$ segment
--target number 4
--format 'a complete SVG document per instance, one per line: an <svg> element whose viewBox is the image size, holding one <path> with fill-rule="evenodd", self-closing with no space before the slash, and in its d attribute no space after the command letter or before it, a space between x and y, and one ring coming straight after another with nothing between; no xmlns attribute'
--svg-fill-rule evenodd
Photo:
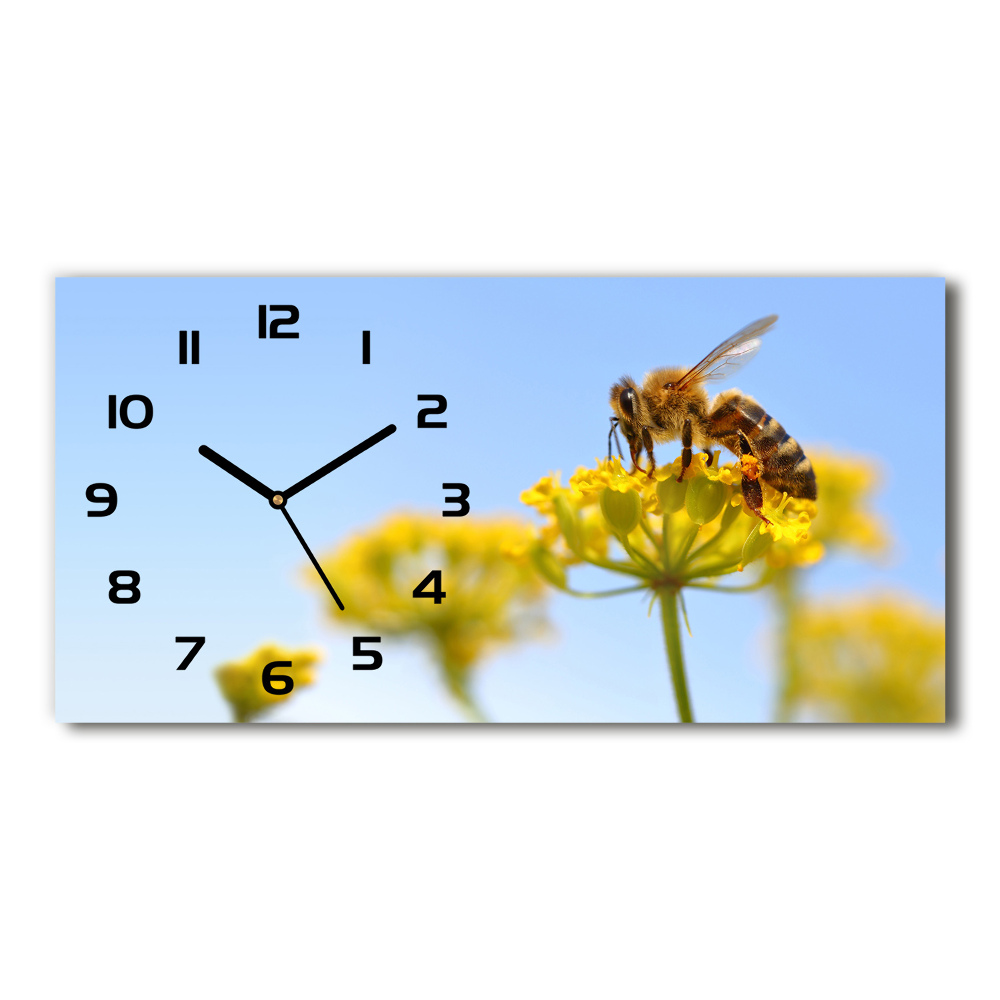
<svg viewBox="0 0 1000 1000"><path fill-rule="evenodd" d="M414 598L433 598L435 604L440 604L443 598L447 596L445 592L441 590L441 570L432 570L411 593ZM425 589L429 584L434 584L434 590L428 593Z"/></svg>

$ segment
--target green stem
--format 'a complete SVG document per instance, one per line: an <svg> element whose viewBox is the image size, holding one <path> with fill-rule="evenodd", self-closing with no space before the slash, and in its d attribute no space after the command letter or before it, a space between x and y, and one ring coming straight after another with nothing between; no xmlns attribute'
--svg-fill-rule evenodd
<svg viewBox="0 0 1000 1000"><path fill-rule="evenodd" d="M709 563L699 566L692 566L689 571L692 578L700 578L727 574L736 570L740 564L741 556L734 559L726 561L717 561L714 563Z"/></svg>
<svg viewBox="0 0 1000 1000"><path fill-rule="evenodd" d="M680 609L684 620L684 624L689 638L693 638L692 630L691 630L685 601L683 595L683 590L678 591Z"/></svg>
<svg viewBox="0 0 1000 1000"><path fill-rule="evenodd" d="M484 714L468 690L470 678L470 664L457 661L449 652L440 634L435 634L435 644L445 686L469 722L478 723L489 723L490 719Z"/></svg>
<svg viewBox="0 0 1000 1000"><path fill-rule="evenodd" d="M700 530L700 525L693 523L687 528L686 537L682 535L678 552L669 558L668 564L673 571L677 572L680 568L684 567L687 556Z"/></svg>
<svg viewBox="0 0 1000 1000"><path fill-rule="evenodd" d="M679 625L678 606L679 588L663 588L658 591L660 602L665 644L678 712L681 722L690 723L694 721L689 700Z"/></svg>
<svg viewBox="0 0 1000 1000"><path fill-rule="evenodd" d="M717 531L713 536L691 552L691 559L694 560L701 558L707 552L719 543L728 530L728 525Z"/></svg>
<svg viewBox="0 0 1000 1000"><path fill-rule="evenodd" d="M634 548L623 533L617 536L622 546L629 556L637 563L642 562L654 573L659 572L659 568L644 554Z"/></svg>
<svg viewBox="0 0 1000 1000"><path fill-rule="evenodd" d="M643 515L640 520L640 524L644 532L653 544L655 549L659 551L662 543L656 537L652 530L647 523L645 515Z"/></svg>
<svg viewBox="0 0 1000 1000"><path fill-rule="evenodd" d="M695 549L690 554L690 560L691 564L696 564L699 559L703 558L706 552L710 552L719 541L722 533L718 532L712 538Z"/></svg>
<svg viewBox="0 0 1000 1000"><path fill-rule="evenodd" d="M454 682L452 678L446 678L446 684L462 712L470 723L487 723L491 721L485 715L473 699L463 687Z"/></svg>
<svg viewBox="0 0 1000 1000"><path fill-rule="evenodd" d="M470 701L459 699L459 705L469 722L476 723L487 723L490 721L474 703Z"/></svg>
<svg viewBox="0 0 1000 1000"><path fill-rule="evenodd" d="M639 585L620 588L599 592L583 592L567 587L561 589L565 592L573 596L587 598L597 598L621 595L621 594L632 593L647 590L647 584L641 584Z"/></svg>
<svg viewBox="0 0 1000 1000"><path fill-rule="evenodd" d="M711 583L703 583L688 581L685 586L701 589L705 589L717 592L730 593L745 593L759 590L770 584L772 579L772 573L766 572L761 575L757 582L751 584L738 586L723 586Z"/></svg>
<svg viewBox="0 0 1000 1000"><path fill-rule="evenodd" d="M641 570L633 564L618 560L604 559L598 556L593 556L585 554L580 557L589 564L635 576L645 580L649 578L649 573Z"/></svg>
<svg viewBox="0 0 1000 1000"><path fill-rule="evenodd" d="M800 604L798 581L798 570L792 566L775 573L775 590L777 597L781 654L781 676L777 704L775 710L775 722L789 722L791 719L801 671L793 639L794 622Z"/></svg>

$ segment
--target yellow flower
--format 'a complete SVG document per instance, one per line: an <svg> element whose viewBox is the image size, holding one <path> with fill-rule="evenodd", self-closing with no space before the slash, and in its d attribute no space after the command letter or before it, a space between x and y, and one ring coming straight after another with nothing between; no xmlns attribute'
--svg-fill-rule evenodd
<svg viewBox="0 0 1000 1000"><path fill-rule="evenodd" d="M944 722L945 716L945 616L910 598L887 595L874 595L837 602L805 602L793 617L788 638L797 666L786 695L790 709L807 712L832 721L857 722Z"/></svg>
<svg viewBox="0 0 1000 1000"><path fill-rule="evenodd" d="M646 579L650 587L690 585L693 581L739 571L762 555L777 540L790 550L806 546L817 505L805 500L793 499L762 482L766 522L755 516L742 499L739 463L720 467L699 453L680 482L681 458L657 469L652 479L644 472L628 473L617 457L598 463L594 469L579 468L564 488L556 475L549 475L521 494L521 500L546 517L546 524L539 532L537 543L566 566L585 561ZM607 558L611 542L618 542L631 561L630 565Z"/></svg>
<svg viewBox="0 0 1000 1000"><path fill-rule="evenodd" d="M790 551L807 546L815 503L791 498L762 482L764 520L745 505L740 484L743 475L754 478L760 473L754 460L720 467L715 452L711 466L706 455L697 455L680 482L681 458L657 469L653 477L642 471L627 472L617 457L577 471L564 488L555 474L547 476L521 495L521 500L542 514L546 523L537 532L533 555L535 567L552 585L580 597L600 597L647 589L660 606L666 648L679 717L684 723L693 721L684 668L679 626L683 587L736 590L749 588L718 587L714 579L739 571L761 558L770 547L779 543ZM595 593L576 591L568 585L566 567L585 562L628 576L633 585ZM751 587L761 586L769 578L765 572ZM611 546L619 548L628 559L620 559Z"/></svg>
<svg viewBox="0 0 1000 1000"><path fill-rule="evenodd" d="M222 664L215 671L215 678L223 695L230 705L236 722L248 722L260 714L275 707L288 697L288 683L283 677L291 678L294 691L315 683L314 665L321 659L315 650L290 650L273 645L263 645L244 660ZM291 666L275 666L268 670L269 664L290 662ZM270 693L265 687L266 682L276 693Z"/></svg>
<svg viewBox="0 0 1000 1000"><path fill-rule="evenodd" d="M435 515L399 513L387 517L319 558L323 567L344 601L343 613L327 602L325 606L333 622L380 636L414 636L425 643L440 668L448 691L472 718L482 718L469 690L473 669L495 649L540 633L546 624L540 605L546 591L535 569L532 556L536 540L532 527L514 519L465 517L454 520ZM433 571L440 571L440 587L431 579L422 589L422 597L413 594ZM310 566L303 578L326 594ZM538 503L545 502L545 488L540 484ZM440 600L432 595L439 589Z"/></svg>
<svg viewBox="0 0 1000 1000"><path fill-rule="evenodd" d="M532 489L524 491L521 495L522 502L535 507L544 513L550 513L552 509L552 497L561 490L558 473L540 479Z"/></svg>
<svg viewBox="0 0 1000 1000"><path fill-rule="evenodd" d="M878 467L873 460L826 451L809 449L819 487L820 503L811 524L809 544L803 547L778 544L768 553L768 562L774 567L808 565L819 560L827 548L851 551L865 556L878 557L884 555L890 547L889 534L882 520L869 509L870 496L879 484Z"/></svg>

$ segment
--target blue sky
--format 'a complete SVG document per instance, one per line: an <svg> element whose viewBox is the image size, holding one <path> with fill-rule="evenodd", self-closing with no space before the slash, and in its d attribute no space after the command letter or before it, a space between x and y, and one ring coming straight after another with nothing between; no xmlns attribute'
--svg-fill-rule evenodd
<svg viewBox="0 0 1000 1000"><path fill-rule="evenodd" d="M387 642L381 671L351 671L351 633L325 624L318 592L300 583L305 557L280 514L196 453L205 443L271 486L287 486L392 421L398 433L296 497L289 509L314 551L327 549L346 533L398 508L441 510L441 482L466 482L474 513L519 512L518 493L552 470L568 474L606 452L609 385L625 372L639 378L654 366L691 364L746 323L775 311L780 318L760 353L732 382L759 400L808 449L819 445L874 457L884 469L884 486L875 501L898 543L886 567L833 557L811 571L813 593L842 593L872 586L904 588L936 606L944 605L944 282L939 279L612 278L440 279L95 279L75 278L57 282L57 715L64 721L225 721L229 715L210 674L216 664L246 655L264 641L324 649L319 681L270 715L272 721L458 721L420 648ZM557 594L549 609L558 634L548 642L517 647L487 663L476 690L489 716L508 721L670 721L675 716L658 623L634 595L588 603ZM686 600L694 637L685 646L695 715L702 721L766 721L773 692L766 644L770 619L767 599L692 592ZM294 303L300 309L299 340L258 340L257 304ZM146 429L107 428L107 396L148 395L154 404L154 420ZM106 578L112 569L138 569L143 597L136 605L111 605ZM119 508L110 518L87 518L84 489L93 482L110 482L119 490ZM418 393L447 396L446 430L417 430ZM201 364L177 364L177 330L200 329ZM173 643L176 635L205 635L207 644L187 672L173 670L186 648ZM361 330L372 330L372 364L361 365ZM588 570L580 586L618 585ZM677 449L665 444L657 458L669 461Z"/></svg>

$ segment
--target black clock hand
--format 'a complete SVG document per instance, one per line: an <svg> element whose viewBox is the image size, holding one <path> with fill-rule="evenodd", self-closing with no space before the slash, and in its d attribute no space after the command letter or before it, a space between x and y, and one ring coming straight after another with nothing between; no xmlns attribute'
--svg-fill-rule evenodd
<svg viewBox="0 0 1000 1000"><path fill-rule="evenodd" d="M281 493L282 497L286 500L317 481L394 433L397 429L394 424L390 424L364 441L357 445L295 484Z"/></svg>
<svg viewBox="0 0 1000 1000"><path fill-rule="evenodd" d="M391 423L381 430L281 493L277 493L205 445L199 447L199 453L267 499L272 507L280 510L340 610L344 610L343 604L288 512L284 505L286 500L394 433L398 429Z"/></svg>
<svg viewBox="0 0 1000 1000"><path fill-rule="evenodd" d="M203 445L198 448L200 454L270 501L276 493L262 483L207 446Z"/></svg>
<svg viewBox="0 0 1000 1000"><path fill-rule="evenodd" d="M281 511L340 610L344 610L344 606L292 519L283 505L283 498L213 450L204 445L199 447L199 453L266 498L272 505ZM342 457L344 462L348 459Z"/></svg>
<svg viewBox="0 0 1000 1000"><path fill-rule="evenodd" d="M284 516L331 595L341 611L344 611L344 606L333 587L330 583L319 563L309 548L303 537L284 506L278 508Z"/></svg>

